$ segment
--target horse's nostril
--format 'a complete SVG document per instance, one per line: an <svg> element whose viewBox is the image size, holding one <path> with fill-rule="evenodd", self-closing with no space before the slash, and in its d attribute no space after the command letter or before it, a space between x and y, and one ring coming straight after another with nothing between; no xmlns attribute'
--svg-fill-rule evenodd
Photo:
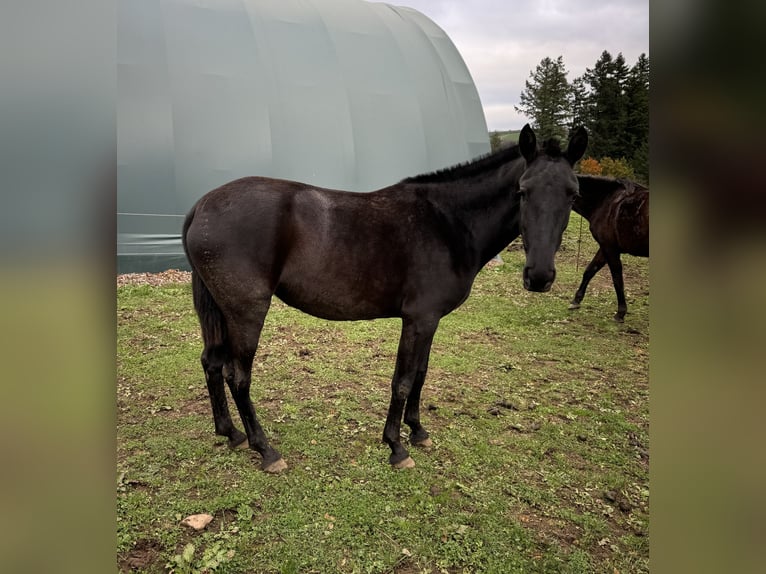
<svg viewBox="0 0 766 574"><path fill-rule="evenodd" d="M550 290L555 279L556 273L555 269L543 270L527 267L525 267L523 272L524 288L529 291L538 292L546 292Z"/></svg>

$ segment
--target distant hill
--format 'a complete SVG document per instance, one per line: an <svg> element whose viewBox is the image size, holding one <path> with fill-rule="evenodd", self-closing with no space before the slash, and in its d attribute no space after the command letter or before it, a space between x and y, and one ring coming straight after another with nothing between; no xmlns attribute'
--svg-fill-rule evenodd
<svg viewBox="0 0 766 574"><path fill-rule="evenodd" d="M493 151L499 148L517 143L519 135L521 130L515 130L499 131L489 131L490 143Z"/></svg>
<svg viewBox="0 0 766 574"><path fill-rule="evenodd" d="M519 135L521 130L510 130L506 131L496 131L500 135L501 141L504 144L513 143L517 143ZM491 137L493 132L491 130L489 133Z"/></svg>

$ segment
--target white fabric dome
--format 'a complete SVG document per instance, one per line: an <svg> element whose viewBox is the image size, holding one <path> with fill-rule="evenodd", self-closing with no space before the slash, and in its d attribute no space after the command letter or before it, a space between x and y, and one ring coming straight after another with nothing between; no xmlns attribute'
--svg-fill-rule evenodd
<svg viewBox="0 0 766 574"><path fill-rule="evenodd" d="M490 151L486 124L478 93L460 55L443 30L414 9L356 0L118 0L118 268L119 272L187 268L180 242L181 223L188 209L204 192L244 175L272 176L353 191L370 191L410 176L466 161Z"/></svg>

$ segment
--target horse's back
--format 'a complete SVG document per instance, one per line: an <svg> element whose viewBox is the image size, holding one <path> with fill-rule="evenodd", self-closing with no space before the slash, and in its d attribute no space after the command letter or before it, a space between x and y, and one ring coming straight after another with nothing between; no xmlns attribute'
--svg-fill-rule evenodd
<svg viewBox="0 0 766 574"><path fill-rule="evenodd" d="M462 289L452 269L452 252L438 216L423 198L398 185L368 193L335 193L313 188L296 195L292 208L293 235L276 290L276 295L290 305L319 317L335 320L354 320L407 315L410 302L429 300L429 305L445 311L452 308L459 296L453 293Z"/></svg>

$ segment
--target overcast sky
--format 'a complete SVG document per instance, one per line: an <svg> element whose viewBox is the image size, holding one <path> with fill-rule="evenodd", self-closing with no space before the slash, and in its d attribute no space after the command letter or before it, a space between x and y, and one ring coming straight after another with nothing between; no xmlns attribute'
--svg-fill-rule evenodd
<svg viewBox="0 0 766 574"><path fill-rule="evenodd" d="M529 119L514 111L529 75L544 58L562 56L570 81L583 74L586 68L592 68L605 49L614 57L621 52L630 68L641 53L649 55L649 0L386 0L389 4L407 6L417 9L446 31L466 63L480 94L489 130L520 129Z"/></svg>

